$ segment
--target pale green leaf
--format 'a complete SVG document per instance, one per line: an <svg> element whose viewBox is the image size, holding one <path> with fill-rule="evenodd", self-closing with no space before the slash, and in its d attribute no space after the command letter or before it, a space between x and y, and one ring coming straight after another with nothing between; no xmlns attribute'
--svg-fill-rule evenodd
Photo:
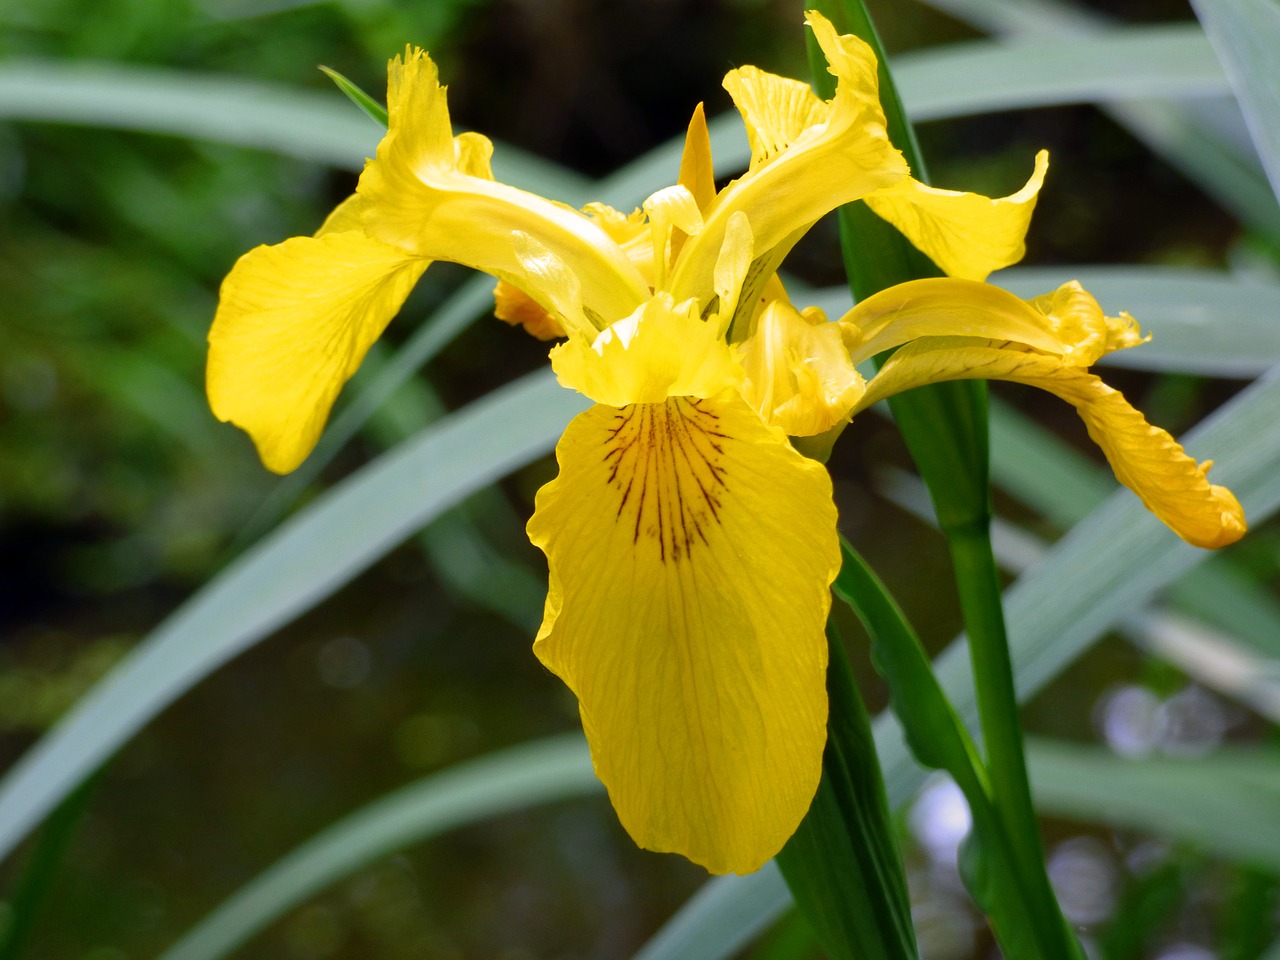
<svg viewBox="0 0 1280 960"><path fill-rule="evenodd" d="M382 856L463 825L514 810L600 791L585 742L579 734L532 742L490 754L431 775L378 799L322 831L243 886L160 956L160 960L210 960L230 954L273 921L318 892Z"/></svg>
<svg viewBox="0 0 1280 960"><path fill-rule="evenodd" d="M890 58L904 104L914 122L1004 110L1144 97L1180 98L1229 94L1229 84L1202 31L1193 24L1118 29L1083 38L1051 39L1033 38L1006 43L976 41L933 48Z"/></svg>
<svg viewBox="0 0 1280 960"><path fill-rule="evenodd" d="M1190 843L1211 853L1280 873L1280 830L1275 817L1280 806L1280 756L1271 748L1226 748L1201 757L1155 757L1127 760L1102 747L1028 739L1027 756L1037 805L1048 814L1142 832Z"/></svg>
<svg viewBox="0 0 1280 960"><path fill-rule="evenodd" d="M13 62L0 65L0 118L64 123L159 133L257 148L356 171L373 152L383 133L373 121L354 110L335 92L313 92L232 77L111 63ZM499 179L554 198L571 198L585 193L589 181L571 171L508 145L495 144L494 171Z"/></svg>
<svg viewBox="0 0 1280 960"><path fill-rule="evenodd" d="M519 379L448 417L340 483L239 558L151 633L0 781L0 856L4 855L79 782L113 754L135 732L184 691L221 665L329 594L445 510L514 469L549 451L568 420L587 405L579 395L559 387L547 370Z"/></svg>
<svg viewBox="0 0 1280 960"><path fill-rule="evenodd" d="M1246 119L1276 195L1280 198L1280 58L1276 55L1280 47L1280 4L1270 0L1192 0L1195 10L1224 66Z"/></svg>
<svg viewBox="0 0 1280 960"><path fill-rule="evenodd" d="M1234 103L1218 105L1211 116L1194 108L1194 103L1179 104L1139 98L1106 105L1109 114L1181 171L1247 225L1273 238L1280 238L1280 204L1265 175L1255 149L1222 132L1223 119L1240 117ZM1056 38L1065 42L1075 38L1090 38L1106 33L1113 21L1104 15L1056 0L1025 0L1016 4L997 0L926 0L929 4L979 28L1019 41L1031 38Z"/></svg>

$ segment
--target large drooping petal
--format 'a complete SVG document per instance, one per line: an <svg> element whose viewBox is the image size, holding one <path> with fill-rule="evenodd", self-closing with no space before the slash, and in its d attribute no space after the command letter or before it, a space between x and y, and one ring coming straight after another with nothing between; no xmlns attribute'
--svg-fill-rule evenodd
<svg viewBox="0 0 1280 960"><path fill-rule="evenodd" d="M830 102L823 102L794 81L751 68L732 71L724 82L744 118L753 147L753 165L746 175L726 186L704 212L704 226L699 235L685 242L667 287L677 299L694 296L704 301L710 297L709 279L731 216L739 210L747 215L763 272L772 272L783 255L813 222L834 208L900 181L909 172L905 160L888 140L884 115L879 103L876 58L868 45L854 36L838 36L830 23L812 11L807 18L837 80L836 96Z"/></svg>
<svg viewBox="0 0 1280 960"><path fill-rule="evenodd" d="M840 562L830 481L823 467L796 454L778 429L768 427L739 399L672 398L661 403L594 407L573 420L556 448L561 474L540 491L528 534L549 558L550 594L534 653L576 693L594 762L625 828L644 848L681 853L715 873L754 871L777 852L804 816L819 781L826 719L824 626L830 603L828 589Z"/></svg>
<svg viewBox="0 0 1280 960"><path fill-rule="evenodd" d="M514 231L530 235L576 272L581 286L583 303L592 311L604 317L626 316L648 295L648 285L622 249L590 217L572 208L492 180L488 167L489 142L475 133L452 137L444 89L439 83L436 67L422 50L411 49L390 64L388 95L389 131L362 175L356 192L367 201L361 225L369 236L432 260L451 260L488 273L519 287L545 306L550 306L534 279L525 274L510 242Z"/></svg>
<svg viewBox="0 0 1280 960"><path fill-rule="evenodd" d="M1025 254L1025 237L1048 166L1048 153L1042 150L1037 154L1033 175L1020 190L1007 197L993 199L979 194L934 188L909 177L866 196L866 202L876 214L892 223L917 247L926 254L949 276L979 281L984 280L991 272L1018 262Z"/></svg>
<svg viewBox="0 0 1280 960"><path fill-rule="evenodd" d="M210 333L206 381L211 406L218 419L235 423L250 434L266 467L281 474L295 468L313 449L339 390L357 369L367 351L399 309L429 262L409 252L348 231L294 238L273 246L261 246L242 256L221 286L219 305Z"/></svg>
<svg viewBox="0 0 1280 960"><path fill-rule="evenodd" d="M816 308L803 315L783 299L769 303L757 320L753 334L739 346L739 357L747 377L742 394L765 421L781 427L789 436L815 436L844 421L863 392L863 380L852 363L838 324L829 322Z"/></svg>
<svg viewBox="0 0 1280 960"><path fill-rule="evenodd" d="M925 338L899 349L870 382L858 409L906 389L928 383L958 379L993 379L1020 382L1052 392L1073 405L1109 461L1118 480L1135 492L1152 512L1182 538L1197 547L1218 548L1236 542L1247 528L1241 504L1227 488L1210 484L1206 477L1212 462L1198 463L1165 431L1151 425L1120 394L1085 369L1064 363L1062 357L963 338Z"/></svg>

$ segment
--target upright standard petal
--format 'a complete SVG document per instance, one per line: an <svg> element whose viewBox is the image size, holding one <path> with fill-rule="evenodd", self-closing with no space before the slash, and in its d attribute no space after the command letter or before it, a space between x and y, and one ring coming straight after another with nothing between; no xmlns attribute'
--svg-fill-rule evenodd
<svg viewBox="0 0 1280 960"><path fill-rule="evenodd" d="M928 383L958 379L993 379L1019 382L1047 390L1072 404L1110 463L1118 480L1137 494L1150 511L1186 541L1198 547L1219 548L1235 542L1247 531L1242 506L1227 488L1208 483L1207 475L1211 462L1197 464L1166 431L1153 426L1116 391L1083 368L1066 364L1061 357L995 344L956 338L926 338L901 348L872 379L858 409L906 389Z"/></svg>
<svg viewBox="0 0 1280 960"><path fill-rule="evenodd" d="M573 420L557 447L560 476L540 491L528 534L549 558L550 594L534 653L575 692L596 767L625 828L646 849L679 852L716 873L754 871L779 849L804 817L820 777L826 718L824 626L839 555L830 481L823 467L800 456L741 400L677 398L616 408L599 404Z"/></svg>
<svg viewBox="0 0 1280 960"><path fill-rule="evenodd" d="M868 45L854 36L838 36L829 22L812 11L807 18L837 79L836 96L824 103L796 81L748 68L731 72L724 82L742 115L753 144L753 163L747 174L725 187L705 211L702 233L686 242L673 269L668 289L677 299L694 296L706 303L711 294L709 279L731 217L740 210L749 218L757 259L769 273L809 226L832 209L898 182L909 172L905 160L888 140L885 118L879 103L876 58Z"/></svg>
<svg viewBox="0 0 1280 960"><path fill-rule="evenodd" d="M220 420L232 422L249 432L266 467L281 474L296 468L315 446L337 394L400 307L429 262L355 232L327 232L323 236L293 238L275 246L260 246L242 257L222 284L218 308L210 333L206 379L211 408Z"/></svg>
<svg viewBox="0 0 1280 960"><path fill-rule="evenodd" d="M978 281L984 280L991 272L1018 262L1025 254L1025 237L1048 166L1048 153L1042 150L1037 155L1032 176L1020 190L1010 196L994 199L979 194L937 189L909 177L865 197L867 204L876 214L892 223L918 248L927 255L949 276Z"/></svg>
<svg viewBox="0 0 1280 960"><path fill-rule="evenodd" d="M486 272L519 288L549 308L535 280L524 274L509 238L516 231L530 235L573 269L579 278L584 302L602 316L624 316L647 297L650 288L624 251L591 218L567 206L492 180L488 164L489 141L472 133L452 137L444 87L440 85L435 65L422 50L411 49L390 64L388 93L389 131L362 175L356 192L367 201L362 226L369 236L432 260L449 260Z"/></svg>
<svg viewBox="0 0 1280 960"><path fill-rule="evenodd" d="M714 172L709 131L707 126L703 103L698 103L687 128L677 183L689 190L701 211L709 206L715 195Z"/></svg>

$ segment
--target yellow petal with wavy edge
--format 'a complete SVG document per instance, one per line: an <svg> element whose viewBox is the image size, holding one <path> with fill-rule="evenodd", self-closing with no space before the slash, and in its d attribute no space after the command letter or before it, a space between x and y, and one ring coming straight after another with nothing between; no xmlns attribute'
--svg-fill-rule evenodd
<svg viewBox="0 0 1280 960"><path fill-rule="evenodd" d="M1199 547L1221 548L1237 541L1247 530L1242 507L1228 488L1210 484L1206 475L1212 462L1197 464L1167 432L1151 425L1118 392L1081 367L1064 365L1060 357L949 338L929 338L901 348L870 383L859 410L885 397L922 384L957 379L997 379L1024 383L1053 393L1075 406L1089 433L1107 457L1118 480L1133 491L1156 516L1187 542Z"/></svg>
<svg viewBox="0 0 1280 960"><path fill-rule="evenodd" d="M658 294L631 315L613 324L591 341L576 335L550 352L551 365L562 385L578 391L597 402L619 407L634 403L660 403L669 396L710 397L738 388L743 374L715 325L699 319L694 300L675 304L667 294Z"/></svg>
<svg viewBox="0 0 1280 960"><path fill-rule="evenodd" d="M261 246L242 256L221 286L219 306L209 335L207 390L212 410L220 420L233 422L250 433L267 468L282 474L295 468L313 449L337 394L399 308L429 262L353 231L295 238L274 246Z"/></svg>
<svg viewBox="0 0 1280 960"><path fill-rule="evenodd" d="M1142 335L1135 321L1126 312L1117 317L1105 316L1095 298L1076 281L1069 281L1051 293L1028 300L1030 306L1044 315L1060 338L1074 345L1063 357L1074 366L1090 366L1102 356L1113 351L1131 347L1147 341L1151 337Z"/></svg>
<svg viewBox="0 0 1280 960"><path fill-rule="evenodd" d="M811 436L823 433L844 420L863 393L864 384L846 350L839 325L827 321L821 311L813 309L804 316L786 301L772 301L757 319L754 333L740 346L739 358L747 377L742 394L766 422L779 426L790 436Z"/></svg>
<svg viewBox="0 0 1280 960"><path fill-rule="evenodd" d="M807 83L773 74L749 65L734 70L725 76L723 84L743 118L751 150L751 157L749 169L753 170L782 152L798 140L808 131L826 122L831 107L816 95Z"/></svg>
<svg viewBox="0 0 1280 960"><path fill-rule="evenodd" d="M819 781L826 719L824 626L839 556L830 480L822 467L795 454L779 430L765 426L741 400L673 399L621 408L596 405L572 421L557 447L560 475L540 491L528 535L547 555L551 579L546 614L533 651L575 692L596 769L625 828L643 848L681 853L714 873L754 871L779 850L805 814Z"/></svg>
<svg viewBox="0 0 1280 960"><path fill-rule="evenodd" d="M510 239L517 230L535 238L575 272L580 282L584 304L604 317L626 316L649 295L649 286L621 248L591 218L568 207L490 179L487 141L477 135L452 136L444 88L440 85L435 65L422 50L412 49L389 65L388 132L362 175L356 192L367 201L361 226L369 236L432 260L451 260L482 271L518 286L547 308L551 305L543 290L528 285Z"/></svg>
<svg viewBox="0 0 1280 960"><path fill-rule="evenodd" d="M1059 292L1028 302L990 284L947 278L931 278L894 285L860 302L838 320L846 329L854 365L884 351L925 336L960 336L1013 341L1073 359L1082 351L1090 356L1086 363L1096 358L1091 346L1105 341L1105 319L1095 300L1077 285L1066 285Z"/></svg>
<svg viewBox="0 0 1280 960"><path fill-rule="evenodd" d="M754 93L737 103L748 129L756 131L757 143L765 143L767 130L772 155L721 191L705 213L703 231L685 243L666 288L678 299L693 297L706 301L711 297L710 278L730 217L739 210L747 215L754 236L757 259L776 268L776 263L812 223L834 208L899 182L909 172L905 160L887 139L884 115L879 103L876 59L870 47L854 36L837 36L831 24L815 12L806 15L837 79L836 96L821 109L805 107L823 119L803 129L793 141L785 139L801 121L782 115L780 103L796 90L795 82L756 71L730 73L728 88L741 94L747 77L753 86L772 84L773 92Z"/></svg>
<svg viewBox="0 0 1280 960"><path fill-rule="evenodd" d="M866 202L876 214L892 223L918 248L926 254L949 276L982 281L993 271L1018 262L1025 254L1025 236L1048 165L1048 153L1042 150L1037 154L1033 175L1022 189L1007 197L992 199L979 194L937 189L910 178L865 197Z"/></svg>
<svg viewBox="0 0 1280 960"><path fill-rule="evenodd" d="M603 202L593 201L585 205L582 209L609 237L621 246L650 246L650 234L646 215L643 209L637 208L627 215Z"/></svg>

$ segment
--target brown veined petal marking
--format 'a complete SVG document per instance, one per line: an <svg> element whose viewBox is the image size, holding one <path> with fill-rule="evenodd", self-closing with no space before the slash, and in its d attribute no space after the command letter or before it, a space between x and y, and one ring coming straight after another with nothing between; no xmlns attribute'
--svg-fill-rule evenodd
<svg viewBox="0 0 1280 960"><path fill-rule="evenodd" d="M534 652L575 691L596 766L624 826L642 847L680 853L716 872L750 872L776 852L802 819L818 783L826 719L824 626L839 556L830 480L823 467L796 454L778 428L767 426L743 400L680 398L619 408L598 404L572 421L557 447L560 475L539 493L529 537L549 556L550 586L545 620Z"/></svg>
<svg viewBox="0 0 1280 960"><path fill-rule="evenodd" d="M632 528L633 544L638 547L641 536L656 543L660 563L678 562L699 545L709 546L708 527L719 523L726 483L723 442L729 437L720 432L719 417L699 401L680 398L664 404L634 404L618 412L604 459L610 467L609 483L621 493L616 520Z"/></svg>

